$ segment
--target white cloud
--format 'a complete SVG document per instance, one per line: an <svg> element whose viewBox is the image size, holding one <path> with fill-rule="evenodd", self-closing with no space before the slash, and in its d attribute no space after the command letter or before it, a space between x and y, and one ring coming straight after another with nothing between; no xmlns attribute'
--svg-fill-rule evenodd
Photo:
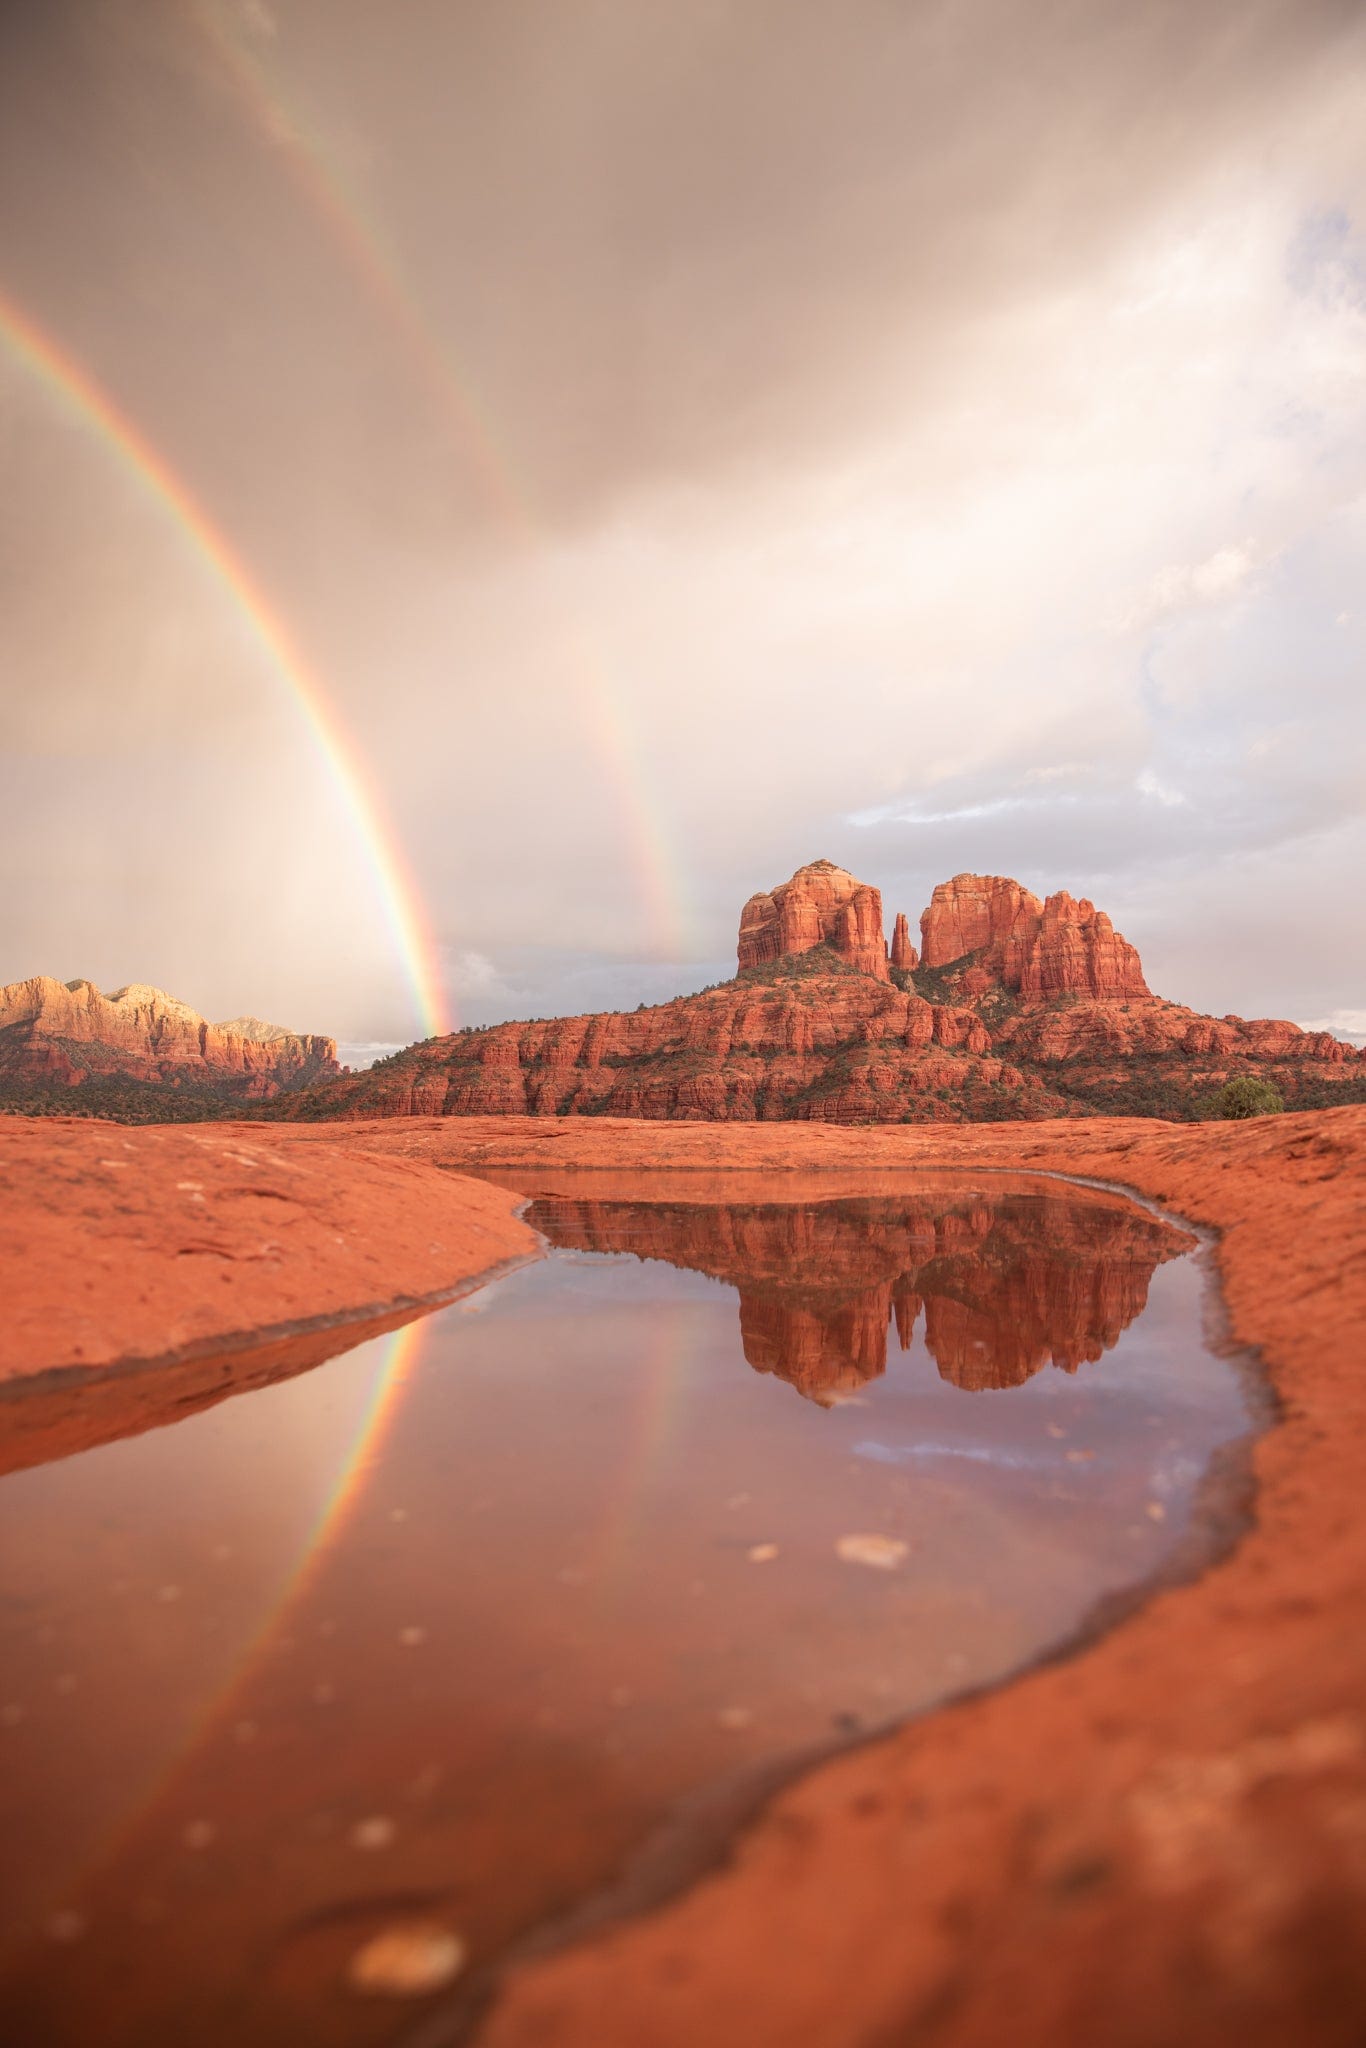
<svg viewBox="0 0 1366 2048"><path fill-rule="evenodd" d="M1302 1029L1309 1031L1326 1031L1337 1037L1350 1040L1359 1044L1366 1044L1366 1008L1339 1008L1331 1010L1326 1016L1311 1020L1300 1020Z"/></svg>
<svg viewBox="0 0 1366 2048"><path fill-rule="evenodd" d="M1191 564L1167 564L1155 574L1143 599L1117 621L1116 631L1127 632L1144 629L1165 615L1196 606L1212 606L1225 603L1247 590L1259 565L1259 552L1254 541L1226 544L1201 561Z"/></svg>

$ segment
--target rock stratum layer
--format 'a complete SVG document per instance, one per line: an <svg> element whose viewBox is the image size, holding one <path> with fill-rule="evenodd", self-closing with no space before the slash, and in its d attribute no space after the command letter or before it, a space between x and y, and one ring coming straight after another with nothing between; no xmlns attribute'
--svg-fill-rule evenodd
<svg viewBox="0 0 1366 2048"><path fill-rule="evenodd" d="M263 1100L338 1074L335 1042L327 1037L296 1034L247 1016L216 1025L162 990L134 983L105 996L89 981L62 982L40 976L0 988L0 1093L13 1100L83 1089L87 1098L131 1089L174 1090L213 1101Z"/></svg>
<svg viewBox="0 0 1366 2048"><path fill-rule="evenodd" d="M364 1073L304 1092L283 1113L302 1116L609 1114L662 1120L888 1122L1010 1121L1122 1111L1179 1118L1195 1113L1200 1097L1238 1073L1268 1075L1293 1107L1366 1100L1366 1062L1356 1047L1285 1021L1206 1017L1151 994L1136 950L1091 902L1060 892L1042 900L1009 878L963 874L937 887L921 920L922 948L917 955L904 913L897 916L891 947L884 941L880 892L822 860L744 905L734 981L648 1009L499 1025L428 1041Z"/></svg>

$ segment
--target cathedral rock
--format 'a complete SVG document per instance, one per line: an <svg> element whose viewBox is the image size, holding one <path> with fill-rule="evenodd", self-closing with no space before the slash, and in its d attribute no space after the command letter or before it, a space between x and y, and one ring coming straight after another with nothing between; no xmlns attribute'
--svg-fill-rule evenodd
<svg viewBox="0 0 1366 2048"><path fill-rule="evenodd" d="M425 1042L369 1071L291 1094L280 1110L290 1116L607 1114L641 1118L731 1121L795 1119L846 1123L1005 1120L1118 1113L1184 1117L1198 1113L1206 1092L1241 1072L1269 1075L1291 1106L1366 1099L1366 1065L1355 1047L1281 1020L1206 1017L1151 994L1136 950L1090 901L1061 891L1042 898L1009 877L961 874L937 886L921 920L922 948L917 955L906 914L898 914L887 946L880 891L826 859L747 901L740 919L736 976L694 995L629 1012L503 1023Z"/></svg>

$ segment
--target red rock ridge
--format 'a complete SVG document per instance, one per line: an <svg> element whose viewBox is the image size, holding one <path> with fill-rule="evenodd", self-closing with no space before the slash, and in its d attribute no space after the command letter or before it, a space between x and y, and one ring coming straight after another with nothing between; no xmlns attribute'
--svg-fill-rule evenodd
<svg viewBox="0 0 1366 2048"><path fill-rule="evenodd" d="M10 1092L27 1086L76 1088L89 1078L221 1087L239 1098L260 1099L338 1074L335 1044L329 1037L298 1035L247 1017L215 1025L164 991L145 985L130 984L106 996L85 979L64 983L40 976L0 988L0 1077Z"/></svg>
<svg viewBox="0 0 1366 2048"><path fill-rule="evenodd" d="M884 981L889 979L880 892L825 859L800 868L786 884L750 897L741 914L737 961L741 972L825 945L859 971Z"/></svg>
<svg viewBox="0 0 1366 2048"><path fill-rule="evenodd" d="M291 1106L288 1113L347 1115L601 1114L725 1121L896 1121L912 1106L930 1120L957 1120L953 1104L966 1081L1024 1089L1021 1072L991 1057L986 1025L970 1010L931 1002L868 975L836 973L795 981L735 982L646 1010L499 1025L420 1045L381 1067L348 1078Z"/></svg>

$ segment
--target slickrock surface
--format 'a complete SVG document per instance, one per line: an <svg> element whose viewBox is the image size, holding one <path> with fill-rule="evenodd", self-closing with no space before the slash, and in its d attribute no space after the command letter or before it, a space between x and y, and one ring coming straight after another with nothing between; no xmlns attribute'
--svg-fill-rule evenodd
<svg viewBox="0 0 1366 2048"><path fill-rule="evenodd" d="M420 1161L322 1153L278 1142L278 1133L249 1125L130 1128L87 1120L2 1118L0 1122L0 1299L4 1303L0 1385L42 1374L88 1376L141 1361L175 1366L346 1327L343 1343L366 1333L353 1327L446 1299L489 1269L534 1252L534 1234L513 1215L515 1196L441 1173Z"/></svg>
<svg viewBox="0 0 1366 2048"><path fill-rule="evenodd" d="M886 947L879 893L828 862L816 862L745 906L740 923L736 980L653 1008L494 1026L426 1041L367 1071L293 1096L281 1109L291 1117L605 1114L666 1120L936 1123L1023 1121L1119 1112L1180 1117L1233 1073L1270 1077L1292 1108L1366 1099L1366 1063L1356 1047L1285 1021L1205 1017L1150 994L1137 952L1090 902L1059 892L1042 901L1011 879L963 874L937 887L922 921L923 959L917 956L903 912Z"/></svg>
<svg viewBox="0 0 1366 2048"><path fill-rule="evenodd" d="M880 892L827 860L819 860L798 870L789 881L769 892L752 896L742 910L737 958L741 970L763 966L824 944L855 969L884 981L889 977Z"/></svg>
<svg viewBox="0 0 1366 2048"><path fill-rule="evenodd" d="M39 976L0 988L0 1083L11 1096L26 1089L77 1088L93 1079L212 1088L241 1099L269 1099L282 1091L337 1074L336 1044L331 1038L296 1034L247 1016L213 1025L188 1006L155 987L133 984L105 996L89 981L62 982Z"/></svg>
<svg viewBox="0 0 1366 2048"><path fill-rule="evenodd" d="M524 1969L506 1984L479 2038L483 2048L693 2048L700 2041L773 2048L882 2048L931 2041L939 2048L1305 2048L1356 2048L1366 2034L1366 1523L1361 1480L1366 1437L1366 1107L1214 1126L1111 1120L1011 1128L862 1130L807 1126L633 1125L614 1121L418 1120L351 1127L350 1142L367 1151L518 1174L645 1166L720 1177L729 1169L824 1173L830 1186L904 1166L1055 1170L1121 1181L1222 1232L1217 1258L1234 1337L1257 1348L1280 1402L1280 1419L1256 1444L1254 1521L1228 1558L1192 1585L1163 1592L1091 1647L825 1766L778 1799L744 1835L727 1866L662 1911ZM338 1134L316 1130L297 1137L331 1148Z"/></svg>

